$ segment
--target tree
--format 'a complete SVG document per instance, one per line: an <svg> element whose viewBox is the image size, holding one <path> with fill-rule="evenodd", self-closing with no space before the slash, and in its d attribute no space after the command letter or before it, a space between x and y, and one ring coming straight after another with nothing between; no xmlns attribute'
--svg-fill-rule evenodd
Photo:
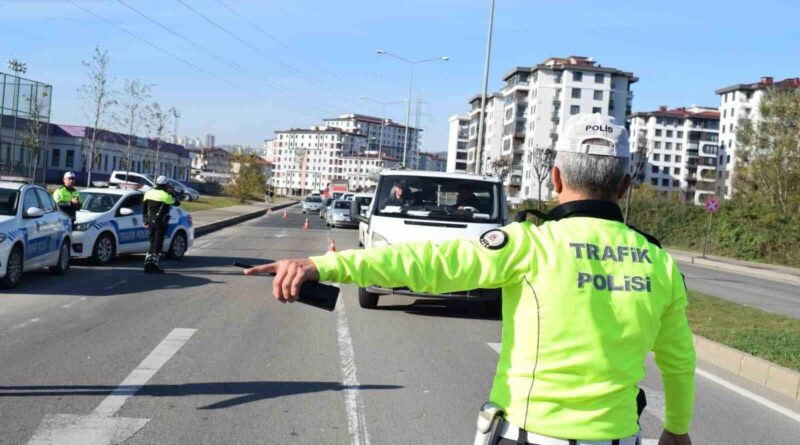
<svg viewBox="0 0 800 445"><path fill-rule="evenodd" d="M551 148L536 147L528 152L528 162L530 166L532 175L537 184L537 210L541 210L542 186L549 176L554 164L555 156L555 151Z"/></svg>
<svg viewBox="0 0 800 445"><path fill-rule="evenodd" d="M262 170L259 157L253 154L241 153L231 155L231 163L233 175L231 183L226 186L226 192L243 203L252 195L261 196L266 192L266 179Z"/></svg>
<svg viewBox="0 0 800 445"><path fill-rule="evenodd" d="M23 149L30 151L32 160L32 170L31 177L33 182L35 182L38 167L42 150L41 135L45 125L42 121L43 115L49 115L50 98L49 89L43 89L40 93L37 88L36 93L32 91L28 98L29 104L29 114L23 137L21 143Z"/></svg>
<svg viewBox="0 0 800 445"><path fill-rule="evenodd" d="M759 106L760 119L756 121L749 119L740 120L737 135L739 146L736 152L738 164L733 186L737 193L747 198L767 202L780 214L785 215L796 212L800 206L800 88L786 89L772 88L766 91Z"/></svg>
<svg viewBox="0 0 800 445"><path fill-rule="evenodd" d="M644 170L648 163L649 153L648 140L644 132L640 132L635 143L635 150L631 155L632 168L631 183L628 189L626 199L626 206L624 220L626 222L628 221L631 205L631 201L634 187L638 187L642 182L644 178Z"/></svg>
<svg viewBox="0 0 800 445"><path fill-rule="evenodd" d="M160 166L159 162L160 150L160 144L166 128L170 123L170 111L163 111L159 103L153 102L146 110L146 116L145 123L149 136L155 139L156 145L155 170L155 175L157 178L160 174Z"/></svg>
<svg viewBox="0 0 800 445"><path fill-rule="evenodd" d="M92 130L89 136L89 155L87 161L87 186L91 186L92 169L99 156L98 142L97 137L101 127L105 126L107 112L117 103L113 98L115 94L111 89L112 82L108 76L109 59L108 51L101 51L99 47L96 47L91 61L81 61L89 75L89 81L81 86L78 91L84 103L84 113L89 121Z"/></svg>
<svg viewBox="0 0 800 445"><path fill-rule="evenodd" d="M140 129L142 121L144 117L143 109L145 101L150 98L150 93L151 85L144 84L139 80L134 80L126 79L122 94L122 98L119 103L120 107L116 119L127 133L128 137L125 162L126 176L126 180L130 171L131 159L131 150L133 141L136 136L135 133Z"/></svg>

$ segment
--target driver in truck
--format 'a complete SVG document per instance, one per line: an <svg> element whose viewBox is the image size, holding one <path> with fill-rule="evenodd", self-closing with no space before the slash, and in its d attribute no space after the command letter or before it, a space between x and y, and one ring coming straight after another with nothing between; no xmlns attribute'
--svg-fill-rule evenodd
<svg viewBox="0 0 800 445"><path fill-rule="evenodd" d="M477 211L479 207L479 201L478 197L474 194L471 188L467 184L463 184L458 187L458 192L456 202L454 207L459 210L465 210L469 208L475 209Z"/></svg>

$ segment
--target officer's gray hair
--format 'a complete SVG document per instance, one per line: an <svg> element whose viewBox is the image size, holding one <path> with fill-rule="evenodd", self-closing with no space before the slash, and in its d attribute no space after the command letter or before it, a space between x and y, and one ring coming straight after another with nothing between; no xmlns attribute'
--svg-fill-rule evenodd
<svg viewBox="0 0 800 445"><path fill-rule="evenodd" d="M559 151L556 156L555 165L561 171L564 182L572 189L587 194L590 198L607 200L616 198L625 176L629 169L629 159L616 157L584 154L571 152Z"/></svg>

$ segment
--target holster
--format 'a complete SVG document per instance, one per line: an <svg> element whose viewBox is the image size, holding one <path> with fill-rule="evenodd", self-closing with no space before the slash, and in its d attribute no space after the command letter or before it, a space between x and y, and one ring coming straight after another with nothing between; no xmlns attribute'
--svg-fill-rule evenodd
<svg viewBox="0 0 800 445"><path fill-rule="evenodd" d="M498 439L498 432L500 423L503 419L503 412L499 406L491 402L485 402L481 408L477 421L477 428L474 445L494 445Z"/></svg>

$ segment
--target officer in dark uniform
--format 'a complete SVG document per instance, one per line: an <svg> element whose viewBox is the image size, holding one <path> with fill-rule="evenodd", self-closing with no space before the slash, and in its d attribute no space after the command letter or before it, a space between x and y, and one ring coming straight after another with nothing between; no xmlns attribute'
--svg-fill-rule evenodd
<svg viewBox="0 0 800 445"><path fill-rule="evenodd" d="M146 192L144 196L144 204L143 209L144 215L144 224L149 230L149 238L150 246L145 259L144 268L144 273L151 273L160 274L165 272L159 266L159 258L162 251L163 243L168 228L170 217L170 211L172 207L180 205L179 201L175 196L174 190L168 182L166 177L162 175L156 179L156 187Z"/></svg>

